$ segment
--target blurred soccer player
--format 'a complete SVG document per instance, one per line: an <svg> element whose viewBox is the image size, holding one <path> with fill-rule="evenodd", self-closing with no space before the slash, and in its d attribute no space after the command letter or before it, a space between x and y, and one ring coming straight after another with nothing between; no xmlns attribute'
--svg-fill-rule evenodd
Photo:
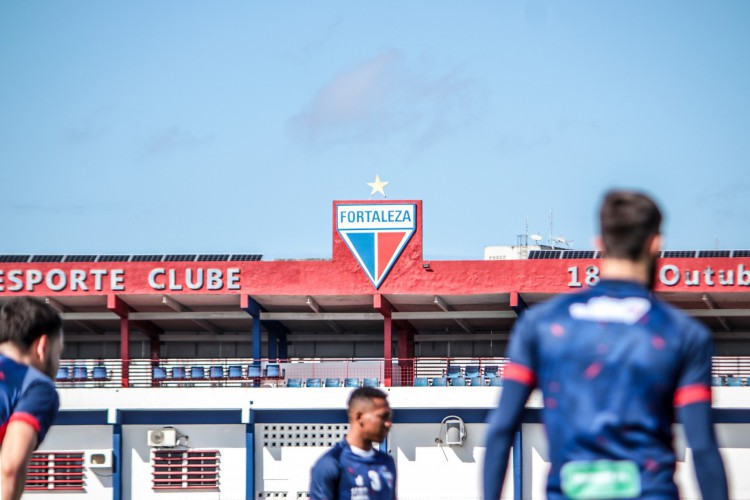
<svg viewBox="0 0 750 500"><path fill-rule="evenodd" d="M661 212L652 200L638 192L614 191L605 195L600 214L602 256L600 284L579 293L562 295L526 312L514 326L508 350L510 361L504 370L504 387L498 408L489 417L483 483L485 500L497 500L501 492L514 433L518 429L527 398L535 387L541 389L544 399L543 419L548 439L551 466L546 490L550 499L679 498L674 480L675 456L672 446L672 425L675 409L692 449L699 486L704 499L727 499L727 483L712 424L710 378L712 347L709 332L702 325L651 295L656 259L661 248Z"/></svg>
<svg viewBox="0 0 750 500"><path fill-rule="evenodd" d="M30 298L17 298L7 302L0 311L0 468L2 500L15 500L21 497L25 483L28 463L32 453L43 440L59 408L59 399L52 380L57 370L63 346L62 319L52 308L38 300Z"/></svg>
<svg viewBox="0 0 750 500"><path fill-rule="evenodd" d="M363 387L354 390L349 397L348 406L349 430L344 439L320 458L313 467L311 473L310 500L391 500L396 498L396 472L394 460L391 456L373 448L373 442L382 442L390 431L392 414L385 393L375 388Z"/></svg>

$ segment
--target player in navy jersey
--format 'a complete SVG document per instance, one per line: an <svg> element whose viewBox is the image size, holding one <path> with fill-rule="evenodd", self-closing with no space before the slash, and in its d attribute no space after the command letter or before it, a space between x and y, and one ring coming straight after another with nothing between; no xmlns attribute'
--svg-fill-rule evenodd
<svg viewBox="0 0 750 500"><path fill-rule="evenodd" d="M602 258L600 284L576 294L561 295L528 311L515 323L508 351L510 360L504 369L504 385L499 407L489 415L483 483L485 500L497 500L500 496L514 434L519 427L527 398L535 387L541 389L544 400L542 415L549 444L550 468L546 490L549 498L597 499L620 498L677 499L679 495L674 481L675 455L672 446L672 425L675 414L683 425L688 443L692 449L698 483L704 499L727 499L728 492L724 468L717 446L711 416L710 378L712 346L709 332L701 324L651 295L656 259L661 248L661 214L654 202L641 193L614 190L606 195L600 212Z"/></svg>
<svg viewBox="0 0 750 500"><path fill-rule="evenodd" d="M2 500L15 500L21 497L25 482L28 463L32 453L43 440L57 413L59 405L58 396L52 381L58 367L63 345L62 323L59 315L48 305L36 299L28 298L15 298L7 302L0 311L0 481Z"/></svg>
<svg viewBox="0 0 750 500"><path fill-rule="evenodd" d="M396 499L396 472L394 460L390 455L373 448L373 442L379 443L384 441L391 427L392 412L386 399L387 395L378 389L369 387L354 389L349 398L348 403L349 429L346 437L319 459L313 467L311 473L310 500L389 500Z"/></svg>

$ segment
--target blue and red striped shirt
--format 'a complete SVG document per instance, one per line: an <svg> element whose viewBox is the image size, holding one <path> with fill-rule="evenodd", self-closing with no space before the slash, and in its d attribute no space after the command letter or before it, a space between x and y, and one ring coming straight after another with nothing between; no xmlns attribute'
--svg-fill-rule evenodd
<svg viewBox="0 0 750 500"><path fill-rule="evenodd" d="M13 421L23 421L32 426L37 433L38 438L37 443L41 443L50 427L59 409L59 400L57 392L51 379L33 367L15 361L0 354L0 444L4 438L8 424Z"/></svg>
<svg viewBox="0 0 750 500"><path fill-rule="evenodd" d="M562 497L561 469L568 462L589 463L596 460L630 460L638 466L641 495L677 498L677 490L674 482L675 456L672 446L672 427L676 409L696 403L711 403L710 380L712 345L709 332L704 326L667 304L652 297L649 291L637 283L611 280L579 293L559 296L526 312L514 327L509 346L510 363L505 367L503 375L506 381L541 389L544 399L543 418L549 443L551 467L548 478L548 494L550 498ZM501 422L507 417L497 411L490 420L490 433L497 436L513 426ZM486 476L487 491L496 491L495 479Z"/></svg>

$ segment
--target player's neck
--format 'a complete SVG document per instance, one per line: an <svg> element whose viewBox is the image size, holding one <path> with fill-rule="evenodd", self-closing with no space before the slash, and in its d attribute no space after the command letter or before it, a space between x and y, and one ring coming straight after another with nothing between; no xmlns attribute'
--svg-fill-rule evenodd
<svg viewBox="0 0 750 500"><path fill-rule="evenodd" d="M0 344L0 354L18 363L24 364L31 365L31 356L27 353L24 352L16 346L10 342L5 342Z"/></svg>
<svg viewBox="0 0 750 500"><path fill-rule="evenodd" d="M633 261L627 259L607 258L603 258L601 264L601 271L600 275L602 279L620 280L637 282L643 285L647 284L649 280L650 267L649 262L645 260Z"/></svg>
<svg viewBox="0 0 750 500"><path fill-rule="evenodd" d="M372 441L365 439L358 435L354 434L350 432L346 435L345 439L349 445L359 448L365 451L369 451L372 447Z"/></svg>

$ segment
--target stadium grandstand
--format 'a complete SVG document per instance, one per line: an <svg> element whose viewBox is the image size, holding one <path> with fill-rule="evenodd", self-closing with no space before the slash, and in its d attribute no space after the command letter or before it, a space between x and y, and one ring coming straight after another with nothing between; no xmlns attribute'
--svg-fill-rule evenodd
<svg viewBox="0 0 750 500"><path fill-rule="evenodd" d="M66 345L56 382L61 394L61 413L35 457L25 486L36 498L95 499L306 499L311 463L346 433L345 401L352 388L370 384L387 390L394 413L393 431L380 447L393 455L399 472L399 499L479 499L485 416L502 392L503 357L511 328L525 308L555 295L598 284L598 254L594 251L539 249L525 252L523 258L465 261L426 261L422 254L422 201L334 201L332 259L264 260L259 254L176 255L0 255L0 301L21 295L43 298L63 315ZM705 323L712 331L716 349L712 370L718 433L734 498L750 498L750 479L742 473L750 443L750 251L746 250L663 251L657 270L656 294ZM504 495L508 498L543 498L548 455L540 418L541 398L535 392L529 402L524 424L517 436ZM698 498L690 451L678 429L675 445L679 460L677 478L682 498Z"/></svg>

